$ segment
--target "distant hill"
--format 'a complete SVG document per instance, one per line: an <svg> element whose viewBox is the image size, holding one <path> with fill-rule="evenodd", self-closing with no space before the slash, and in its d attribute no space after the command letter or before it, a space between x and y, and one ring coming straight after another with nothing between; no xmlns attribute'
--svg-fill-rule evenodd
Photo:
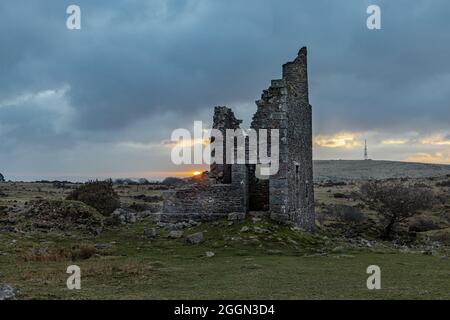
<svg viewBox="0 0 450 320"><path fill-rule="evenodd" d="M357 179L367 179L371 178L376 179L399 178L403 177L418 178L443 176L450 175L450 165L432 164L392 161L364 160L314 160L314 181L321 181L328 180L337 181L341 181Z"/></svg>

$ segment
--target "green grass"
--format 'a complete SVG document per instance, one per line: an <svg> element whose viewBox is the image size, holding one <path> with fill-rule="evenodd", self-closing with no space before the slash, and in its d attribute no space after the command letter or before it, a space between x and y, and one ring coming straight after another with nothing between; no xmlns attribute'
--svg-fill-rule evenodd
<svg viewBox="0 0 450 320"><path fill-rule="evenodd" d="M15 234L0 233L0 282L5 282L21 290L20 298L25 299L348 299L450 299L450 261L444 257L414 253L402 253L384 245L377 248L363 249L352 246L339 239L328 239L322 235L311 235L262 222L228 225L228 221L221 221L219 225L204 224L189 230L184 230L185 235L203 230L206 241L198 246L187 245L183 239L170 240L165 237L167 232L159 228L160 236L153 241L142 236L144 228L152 226L151 222L147 221L110 230L98 237L37 234L27 236ZM25 261L24 256L35 247L48 247L50 251L80 244L108 243L111 247L86 260ZM66 267L72 264L80 265L82 272L82 289L70 291L66 287ZM366 268L373 264L380 266L382 274L382 289L371 291L366 288ZM258 233L253 230L254 226L269 229L269 233ZM205 251L214 251L215 257L206 258ZM244 224L251 229L247 232L239 232ZM236 241L231 237L242 237Z"/></svg>

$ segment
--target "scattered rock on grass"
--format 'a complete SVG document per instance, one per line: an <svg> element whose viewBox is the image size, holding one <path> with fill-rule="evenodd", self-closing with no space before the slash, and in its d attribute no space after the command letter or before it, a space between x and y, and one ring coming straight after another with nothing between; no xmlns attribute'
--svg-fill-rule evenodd
<svg viewBox="0 0 450 320"><path fill-rule="evenodd" d="M183 231L177 230L173 230L172 232L171 230L168 236L170 238L174 239L178 239L182 237L183 233Z"/></svg>
<svg viewBox="0 0 450 320"><path fill-rule="evenodd" d="M190 244L198 244L204 241L204 237L202 232L197 232L199 233L190 234L192 235L187 236L186 241Z"/></svg>
<svg viewBox="0 0 450 320"><path fill-rule="evenodd" d="M241 228L240 232L245 232L249 231L249 227L245 226Z"/></svg>
<svg viewBox="0 0 450 320"><path fill-rule="evenodd" d="M231 221L235 221L244 220L245 218L245 213L241 212L234 212L236 213L232 213L228 214L228 220Z"/></svg>
<svg viewBox="0 0 450 320"><path fill-rule="evenodd" d="M270 230L258 227L254 227L253 230L254 228L254 232L259 233L270 233Z"/></svg>
<svg viewBox="0 0 450 320"><path fill-rule="evenodd" d="M344 249L344 247L342 246L336 246L338 247L334 247L331 251L335 253L338 253L343 251Z"/></svg>
<svg viewBox="0 0 450 320"><path fill-rule="evenodd" d="M154 228L146 229L148 228L144 229L144 235L149 238L155 238L157 236L157 232L156 228Z"/></svg>
<svg viewBox="0 0 450 320"><path fill-rule="evenodd" d="M95 244L95 249L98 250L103 250L107 249L111 247L111 245L106 243L97 243L99 244Z"/></svg>
<svg viewBox="0 0 450 320"><path fill-rule="evenodd" d="M183 221L175 223L171 223L159 222L157 224L158 227L161 227L167 230L178 230L182 229L195 227L201 225L201 222L199 222L192 220L187 221L189 222Z"/></svg>
<svg viewBox="0 0 450 320"><path fill-rule="evenodd" d="M120 221L121 224L135 223L137 221L136 214L134 211L129 210L122 208L118 208L110 215L114 218L115 218Z"/></svg>
<svg viewBox="0 0 450 320"><path fill-rule="evenodd" d="M0 300L13 300L15 299L17 294L18 294L18 290L14 288L7 284L0 284Z"/></svg>

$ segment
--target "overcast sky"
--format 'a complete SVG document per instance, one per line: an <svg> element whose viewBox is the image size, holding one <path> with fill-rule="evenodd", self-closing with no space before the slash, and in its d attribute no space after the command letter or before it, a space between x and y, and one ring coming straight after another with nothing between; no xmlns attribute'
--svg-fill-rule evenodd
<svg viewBox="0 0 450 320"><path fill-rule="evenodd" d="M166 142L175 128L191 128L195 119L210 123L214 105L228 105L248 125L256 107L254 103L272 80L281 77L281 64L294 59L300 46L308 46L310 98L313 109L315 143L314 159L362 159L364 139L368 140L370 158L377 159L450 163L450 2L446 0L421 1L301 0L124 0L120 1L62 0L1 0L0 5L0 171L8 178L91 177L156 177L186 173L199 167L177 167L170 162L170 149ZM382 30L367 30L367 6L374 3L381 7ZM66 9L71 3L81 6L81 30L68 30Z"/></svg>

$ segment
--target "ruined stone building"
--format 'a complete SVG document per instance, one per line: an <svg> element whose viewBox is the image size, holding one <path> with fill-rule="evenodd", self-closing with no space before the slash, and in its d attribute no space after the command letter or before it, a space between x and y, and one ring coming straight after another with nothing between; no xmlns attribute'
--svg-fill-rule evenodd
<svg viewBox="0 0 450 320"><path fill-rule="evenodd" d="M302 48L294 60L283 65L282 79L272 80L269 88L263 91L261 98L256 101L257 109L251 124L252 129L279 129L279 171L267 179L259 179L255 172L256 164L212 164L210 171L210 183L191 186L170 191L166 194L163 209L163 215L179 218L185 216L192 218L206 219L237 212L244 213L251 211L268 211L272 219L279 222L290 223L308 230L313 230L315 224L312 157L312 112L308 95L307 52L306 48ZM216 107L214 111L213 128L223 132L227 129L239 129L242 121L237 119L231 109L226 107Z"/></svg>

